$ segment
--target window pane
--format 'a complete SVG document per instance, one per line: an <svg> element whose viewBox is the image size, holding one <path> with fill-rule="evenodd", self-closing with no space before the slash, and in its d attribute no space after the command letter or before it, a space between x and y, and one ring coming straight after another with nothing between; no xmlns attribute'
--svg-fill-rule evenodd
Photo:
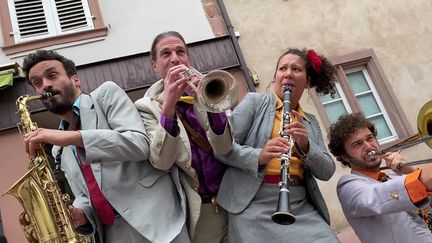
<svg viewBox="0 0 432 243"><path fill-rule="evenodd" d="M376 113L381 113L381 111L372 93L367 93L369 94L362 95L357 97L358 101L359 104L362 111L365 115L367 117L374 115L378 114Z"/></svg>
<svg viewBox="0 0 432 243"><path fill-rule="evenodd" d="M355 71L357 72L348 73L347 76L349 82L354 93L355 94L357 94L371 90L370 89L370 88L362 71Z"/></svg>
<svg viewBox="0 0 432 243"><path fill-rule="evenodd" d="M375 124L375 128L376 128L378 132L377 137L378 140L381 140L387 138L392 137L391 131L384 118L383 115L380 115L375 117L369 118L370 121Z"/></svg>
<svg viewBox="0 0 432 243"><path fill-rule="evenodd" d="M330 103L324 105L324 107L327 113L330 123L334 123L338 118L340 115L345 114L347 113L346 109L342 101L339 101Z"/></svg>
<svg viewBox="0 0 432 243"><path fill-rule="evenodd" d="M335 89L336 91L335 96L333 99L330 94L324 95L317 95L319 96L322 103L324 103L335 100L336 99L340 99L341 97L337 89Z"/></svg>

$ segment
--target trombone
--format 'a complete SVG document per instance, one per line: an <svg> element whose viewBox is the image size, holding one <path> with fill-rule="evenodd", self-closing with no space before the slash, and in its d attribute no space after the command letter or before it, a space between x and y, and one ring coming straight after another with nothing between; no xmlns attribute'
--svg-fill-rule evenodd
<svg viewBox="0 0 432 243"><path fill-rule="evenodd" d="M388 152L399 150L413 146L422 143L426 143L426 145L432 148L432 99L422 106L419 112L417 119L417 125L419 133L407 139L400 143L394 145L381 151L382 152L371 151L369 155L371 156L380 155L384 154ZM398 165L398 169L409 166L430 163L432 162L432 159L424 159L422 160L414 161L401 164ZM384 167L380 167L380 171L381 170L389 169L389 167L385 166Z"/></svg>

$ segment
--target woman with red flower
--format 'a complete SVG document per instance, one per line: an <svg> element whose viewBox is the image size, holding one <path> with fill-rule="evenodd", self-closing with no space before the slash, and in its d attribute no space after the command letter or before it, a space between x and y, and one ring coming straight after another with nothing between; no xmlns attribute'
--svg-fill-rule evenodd
<svg viewBox="0 0 432 243"><path fill-rule="evenodd" d="M229 242L339 242L331 230L328 210L320 191L315 178L326 181L330 179L335 170L335 164L325 147L318 121L312 114L304 112L298 102L306 89L313 88L319 94L334 94L335 70L329 61L312 50L288 49L278 60L274 77L274 92L269 94L249 93L234 110L231 117L235 138L235 143L232 150L219 159L230 166L226 171L217 197L219 204L229 212L229 227L228 232ZM272 221L271 216L275 211L278 203L280 189L279 185L281 170L281 155L286 156L291 151L288 170L290 175L288 183L291 213L295 216L295 223L288 225L278 224ZM290 108L283 108L284 91L286 86L291 87ZM281 118L284 109L291 115L290 124ZM288 139L281 137L281 133L292 138L293 144L288 143Z"/></svg>

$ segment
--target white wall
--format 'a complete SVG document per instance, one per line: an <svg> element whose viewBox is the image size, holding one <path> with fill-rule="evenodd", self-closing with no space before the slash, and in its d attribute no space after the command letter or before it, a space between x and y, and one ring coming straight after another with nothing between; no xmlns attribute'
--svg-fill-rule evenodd
<svg viewBox="0 0 432 243"><path fill-rule="evenodd" d="M77 65L95 62L149 51L153 38L160 32L171 30L175 30L181 33L187 42L194 42L215 37L214 36L209 23L206 17L201 1L191 0L129 0L125 1L113 0L98 0L105 25L109 28L107 37L103 40L89 42L69 44L46 48L47 49L54 49L69 58L75 61ZM22 58L29 52L6 56L0 49L0 64L15 62L22 63ZM0 45L3 46L3 40L1 36L0 41Z"/></svg>

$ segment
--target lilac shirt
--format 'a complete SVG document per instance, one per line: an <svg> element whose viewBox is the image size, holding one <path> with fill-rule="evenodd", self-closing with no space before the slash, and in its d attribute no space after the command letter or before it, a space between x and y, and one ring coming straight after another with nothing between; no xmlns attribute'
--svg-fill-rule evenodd
<svg viewBox="0 0 432 243"><path fill-rule="evenodd" d="M226 165L217 160L213 155L201 149L191 138L189 132L188 134L189 140L191 145L192 159L192 166L197 172L199 183L199 194L202 196L216 196L224 173L226 169ZM205 130L203 129L198 120L192 105L182 102L178 102L177 106L185 119L186 119L191 127L197 132L201 134L203 138L207 138ZM224 132L227 122L227 117L225 113L207 113L211 129L215 134L220 135ZM161 114L160 123L169 134L175 137L179 134L179 127L176 118L172 119Z"/></svg>

